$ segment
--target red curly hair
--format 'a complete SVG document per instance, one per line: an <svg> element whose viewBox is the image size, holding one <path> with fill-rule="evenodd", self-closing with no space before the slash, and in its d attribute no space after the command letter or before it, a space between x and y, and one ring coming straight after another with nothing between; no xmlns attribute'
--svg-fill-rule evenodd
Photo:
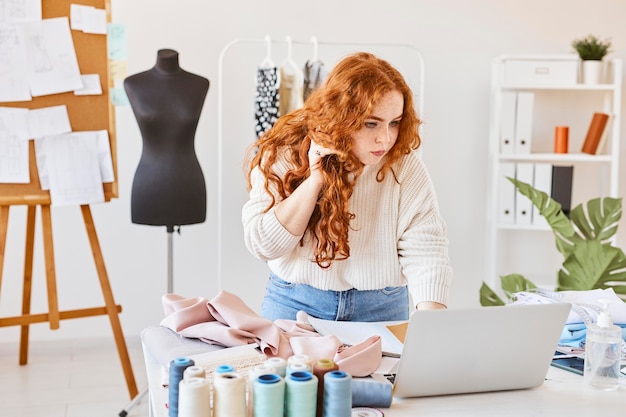
<svg viewBox="0 0 626 417"><path fill-rule="evenodd" d="M286 198L310 175L308 153L311 140L325 147L335 149L337 153L322 159L322 171L325 180L317 203L306 230L315 238L316 244L314 252L315 261L321 268L328 268L334 261L348 258L350 254L348 234L351 220L356 216L349 211L349 200L353 192L355 184L364 166L351 152L353 143L352 136L363 127L378 101L389 92L398 91L404 96L404 107L397 141L385 157L384 163L377 174L377 180L382 181L389 172L395 177L392 166L403 156L418 148L422 142L418 132L421 121L416 114L412 92L400 72L386 61L369 53L361 52L344 57L330 72L324 85L312 92L303 107L283 116L248 149L247 185L251 188L251 171L257 167L265 178L265 189L273 198L266 211L279 201ZM273 167L279 158L291 167L283 177L279 176ZM272 194L271 189L277 190L278 196Z"/></svg>

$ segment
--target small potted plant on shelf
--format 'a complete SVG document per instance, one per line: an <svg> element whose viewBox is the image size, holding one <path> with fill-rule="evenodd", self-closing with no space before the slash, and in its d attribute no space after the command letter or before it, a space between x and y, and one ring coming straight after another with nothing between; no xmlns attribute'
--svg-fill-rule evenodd
<svg viewBox="0 0 626 417"><path fill-rule="evenodd" d="M591 34L583 38L579 38L574 40L571 45L578 54L582 61L583 81L586 84L592 84L599 83L601 78L603 59L611 50L612 42L608 39L602 40Z"/></svg>
<svg viewBox="0 0 626 417"><path fill-rule="evenodd" d="M581 204L572 209L568 218L564 213L560 204L545 193L525 183L512 178L508 178L520 193L529 198L542 216L546 219L553 232L557 249L563 255L564 261L557 275L556 291L574 290L579 291L612 288L616 294L622 298L626 298L626 257L620 248L612 245L611 239L617 231L617 226L622 214L622 199L609 197L591 199L587 203L587 214ZM520 274L510 274L501 277L502 289L509 300L514 293L532 290L537 286ZM480 291L480 303L484 306L502 305L506 303L483 281Z"/></svg>

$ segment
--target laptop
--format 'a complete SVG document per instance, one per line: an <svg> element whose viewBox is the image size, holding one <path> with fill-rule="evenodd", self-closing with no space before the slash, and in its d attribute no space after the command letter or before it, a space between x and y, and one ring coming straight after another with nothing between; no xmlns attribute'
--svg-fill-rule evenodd
<svg viewBox="0 0 626 417"><path fill-rule="evenodd" d="M571 307L570 303L553 303L555 304L515 305L461 309L431 310L414 312L409 319L402 354L395 374L393 392L394 397L404 398L533 388L542 384L546 376Z"/></svg>

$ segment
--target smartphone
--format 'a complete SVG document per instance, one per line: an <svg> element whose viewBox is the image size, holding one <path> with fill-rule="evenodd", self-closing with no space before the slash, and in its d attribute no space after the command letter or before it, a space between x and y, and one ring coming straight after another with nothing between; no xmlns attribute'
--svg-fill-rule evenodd
<svg viewBox="0 0 626 417"><path fill-rule="evenodd" d="M553 357L551 365L583 376L584 368L584 359L577 355L567 354L562 352L556 351Z"/></svg>

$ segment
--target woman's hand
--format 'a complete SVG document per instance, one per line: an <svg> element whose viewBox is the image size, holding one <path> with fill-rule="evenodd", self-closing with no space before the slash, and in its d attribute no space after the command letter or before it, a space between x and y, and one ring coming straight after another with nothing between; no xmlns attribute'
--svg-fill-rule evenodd
<svg viewBox="0 0 626 417"><path fill-rule="evenodd" d="M309 165L311 171L317 170L319 168L321 161L325 156L330 155L335 153L335 151L331 149L322 146L311 140L310 146L308 151Z"/></svg>
<svg viewBox="0 0 626 417"><path fill-rule="evenodd" d="M442 309L446 309L447 307L443 304L431 301L425 301L418 303L416 307L417 310L427 310Z"/></svg>

